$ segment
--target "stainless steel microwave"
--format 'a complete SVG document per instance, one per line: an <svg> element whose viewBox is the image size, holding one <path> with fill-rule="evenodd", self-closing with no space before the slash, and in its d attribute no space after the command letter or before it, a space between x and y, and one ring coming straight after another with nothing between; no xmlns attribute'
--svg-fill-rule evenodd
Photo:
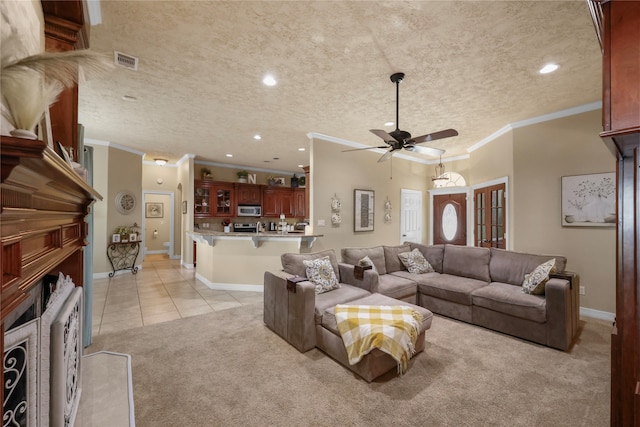
<svg viewBox="0 0 640 427"><path fill-rule="evenodd" d="M261 217L262 213L261 205L237 205L237 217Z"/></svg>

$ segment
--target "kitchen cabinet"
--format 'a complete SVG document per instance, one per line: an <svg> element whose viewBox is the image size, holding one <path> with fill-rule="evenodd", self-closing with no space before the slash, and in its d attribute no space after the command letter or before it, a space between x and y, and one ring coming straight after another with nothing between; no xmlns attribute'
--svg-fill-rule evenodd
<svg viewBox="0 0 640 427"><path fill-rule="evenodd" d="M240 204L261 205L262 201L262 191L261 186L256 184L252 184L236 183L236 204Z"/></svg>
<svg viewBox="0 0 640 427"><path fill-rule="evenodd" d="M306 218L307 214L306 201L306 188L293 188L294 208L294 216L298 218Z"/></svg>
<svg viewBox="0 0 640 427"><path fill-rule="evenodd" d="M207 217L232 217L235 213L235 191L233 183L202 180L194 180L194 217L200 218Z"/></svg>
<svg viewBox="0 0 640 427"><path fill-rule="evenodd" d="M293 188L264 187L263 194L263 217L279 217L282 213L287 217L294 217L295 208Z"/></svg>
<svg viewBox="0 0 640 427"><path fill-rule="evenodd" d="M194 183L194 217L207 217L211 216L211 208L210 181L203 181L195 180Z"/></svg>

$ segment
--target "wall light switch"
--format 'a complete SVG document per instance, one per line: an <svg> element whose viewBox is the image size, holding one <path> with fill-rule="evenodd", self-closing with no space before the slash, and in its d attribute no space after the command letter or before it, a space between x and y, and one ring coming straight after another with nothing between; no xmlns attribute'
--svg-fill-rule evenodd
<svg viewBox="0 0 640 427"><path fill-rule="evenodd" d="M317 225L320 227L324 227L325 225L325 220L323 219L319 219Z"/></svg>
<svg viewBox="0 0 640 427"><path fill-rule="evenodd" d="M585 295L586 293L585 287L584 286L580 286L579 289L579 294L581 295Z"/></svg>

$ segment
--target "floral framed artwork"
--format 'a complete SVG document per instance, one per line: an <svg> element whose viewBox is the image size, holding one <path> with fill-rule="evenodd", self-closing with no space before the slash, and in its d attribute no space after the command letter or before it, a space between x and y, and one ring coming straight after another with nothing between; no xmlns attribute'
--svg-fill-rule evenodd
<svg viewBox="0 0 640 427"><path fill-rule="evenodd" d="M370 190L366 190L354 189L354 232L373 231L374 229L374 191Z"/></svg>
<svg viewBox="0 0 640 427"><path fill-rule="evenodd" d="M149 202L145 204L146 210L145 209L146 214L145 217L148 218L163 218L163 203L159 203Z"/></svg>
<svg viewBox="0 0 640 427"><path fill-rule="evenodd" d="M573 227L614 227L616 223L616 201L615 172L568 176L562 176L562 226Z"/></svg>

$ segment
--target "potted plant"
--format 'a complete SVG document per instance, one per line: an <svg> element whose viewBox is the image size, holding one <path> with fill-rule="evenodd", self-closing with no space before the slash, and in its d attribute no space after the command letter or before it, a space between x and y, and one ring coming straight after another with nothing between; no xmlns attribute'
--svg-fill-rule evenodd
<svg viewBox="0 0 640 427"><path fill-rule="evenodd" d="M238 182L243 183L247 183L248 171L245 170L241 170L237 172Z"/></svg>
<svg viewBox="0 0 640 427"><path fill-rule="evenodd" d="M212 179L212 174L210 169L205 167L204 166L201 170L202 180Z"/></svg>
<svg viewBox="0 0 640 427"><path fill-rule="evenodd" d="M269 186L272 186L276 185L276 181L274 176L268 176L267 178L267 182Z"/></svg>
<svg viewBox="0 0 640 427"><path fill-rule="evenodd" d="M301 187L305 187L306 185L306 177L305 175L301 175L298 179L298 186Z"/></svg>

